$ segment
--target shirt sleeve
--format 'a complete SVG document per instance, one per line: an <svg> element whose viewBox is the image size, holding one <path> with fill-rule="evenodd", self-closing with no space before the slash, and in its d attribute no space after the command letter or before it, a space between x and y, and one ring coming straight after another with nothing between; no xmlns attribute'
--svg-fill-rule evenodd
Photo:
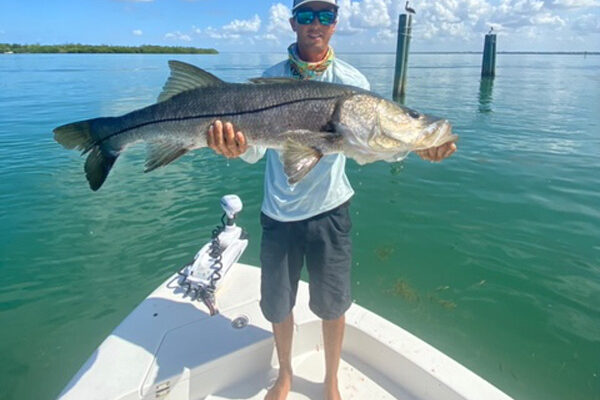
<svg viewBox="0 0 600 400"><path fill-rule="evenodd" d="M239 156L244 161L248 163L253 164L257 162L265 155L267 148L263 146L249 146L244 153Z"/></svg>
<svg viewBox="0 0 600 400"><path fill-rule="evenodd" d="M366 90L370 90L370 84L366 77L358 70L349 64L342 60L336 59L333 66L334 68L334 78L333 82L340 83L357 87Z"/></svg>
<svg viewBox="0 0 600 400"><path fill-rule="evenodd" d="M369 91L371 90L371 86L369 82L365 76L357 70L354 70L352 74L347 78L350 83L348 84L352 84L355 86L366 90Z"/></svg>

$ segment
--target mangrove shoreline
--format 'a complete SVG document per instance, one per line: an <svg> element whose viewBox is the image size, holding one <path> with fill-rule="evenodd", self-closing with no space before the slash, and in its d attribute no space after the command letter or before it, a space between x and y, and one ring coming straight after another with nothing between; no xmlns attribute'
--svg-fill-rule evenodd
<svg viewBox="0 0 600 400"><path fill-rule="evenodd" d="M90 45L78 44L46 45L32 44L28 45L0 43L0 53L27 54L91 54L97 53L104 54L218 54L218 50L211 48L202 48L175 46L161 46L153 45L131 46Z"/></svg>

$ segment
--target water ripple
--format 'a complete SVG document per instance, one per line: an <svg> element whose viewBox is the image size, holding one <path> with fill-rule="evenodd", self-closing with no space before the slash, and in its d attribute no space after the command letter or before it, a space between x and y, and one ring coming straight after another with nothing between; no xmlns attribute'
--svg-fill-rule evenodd
<svg viewBox="0 0 600 400"><path fill-rule="evenodd" d="M356 300L424 338L518 398L597 400L593 387L599 354L600 232L600 158L597 78L600 59L559 56L501 56L493 85L479 81L480 55L414 55L409 66L407 104L421 111L449 118L460 137L458 153L441 164L430 164L410 155L400 166L380 163L360 166L349 160L347 170L356 194L352 201L354 245L353 295ZM264 161L250 166L239 160L227 161L205 149L191 153L165 168L144 175L145 147L136 145L121 156L101 190L90 192L82 169L85 159L53 142L52 129L61 124L102 115L118 115L152 103L168 75L167 55L145 56L38 56L0 57L0 172L0 325L0 353L6 362L0 369L0 385L19 399L41 398L37 390L56 395L93 349L165 277L189 260L210 235L222 212L217 201L223 194L238 193L246 206L238 222L250 232L251 241L242 261L258 264L260 229L258 218L262 198ZM176 58L202 66L228 81L242 82L284 58L285 54L230 54L211 57L187 55ZM364 71L378 94L391 97L394 55L345 54L341 57ZM389 289L392 281L412 294L404 297ZM38 381L39 390L22 383Z"/></svg>

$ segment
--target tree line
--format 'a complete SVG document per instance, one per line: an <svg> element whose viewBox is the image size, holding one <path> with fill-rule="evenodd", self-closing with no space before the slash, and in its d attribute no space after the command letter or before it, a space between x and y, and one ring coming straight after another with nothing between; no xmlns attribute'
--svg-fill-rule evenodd
<svg viewBox="0 0 600 400"><path fill-rule="evenodd" d="M191 47L171 46L143 45L141 46L121 46L99 45L70 44L54 45L46 45L34 44L24 45L18 44L0 43L0 53L94 53L111 53L156 54L218 54L218 50L211 48L207 49Z"/></svg>

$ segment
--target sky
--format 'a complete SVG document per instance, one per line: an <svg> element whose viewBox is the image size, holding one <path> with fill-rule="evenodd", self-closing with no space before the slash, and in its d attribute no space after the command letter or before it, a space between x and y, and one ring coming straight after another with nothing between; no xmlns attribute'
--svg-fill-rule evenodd
<svg viewBox="0 0 600 400"><path fill-rule="evenodd" d="M43 44L82 43L86 44L139 45L146 44L188 46L215 48L220 51L283 51L295 39L288 22L292 0L0 0L0 43ZM483 37L492 25L498 35L497 44L498 51L600 51L600 0L411 0L410 5L416 10L410 51L482 51ZM404 10L405 0L339 0L340 18L332 43L337 52L395 52L398 15Z"/></svg>

